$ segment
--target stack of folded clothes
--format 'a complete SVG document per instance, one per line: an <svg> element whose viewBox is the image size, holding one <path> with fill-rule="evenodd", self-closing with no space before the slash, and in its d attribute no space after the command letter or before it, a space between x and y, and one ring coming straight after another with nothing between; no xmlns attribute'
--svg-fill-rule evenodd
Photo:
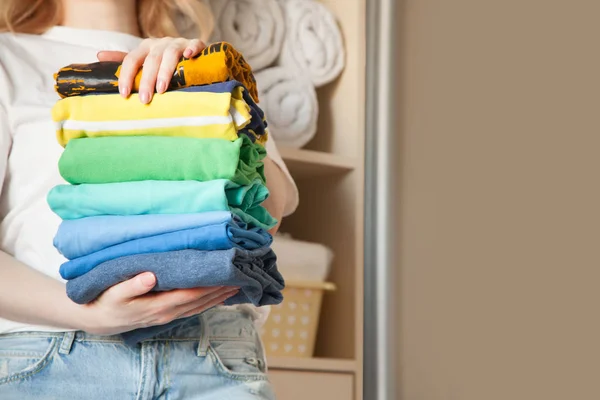
<svg viewBox="0 0 600 400"><path fill-rule="evenodd" d="M57 125L57 139L65 149L59 162L60 174L70 184L54 187L47 197L50 208L63 219L53 244L69 260L60 267L60 275L67 280L67 295L78 304L89 303L110 287L145 271L153 272L157 278L156 291L211 286L238 286L240 291L226 301L225 305L252 304L258 307L282 302L283 279L277 269L275 255L271 249L272 237L268 232L277 222L261 204L268 197L262 161L266 155L267 124L258 102L252 71L238 52L226 42L210 45L198 58L181 61L168 92L156 96L149 105L142 104L135 93L125 100L117 92L118 66L113 63L65 66L56 76L57 91L63 98L53 107L53 118ZM125 339L132 344L170 328L172 324L125 333Z"/></svg>

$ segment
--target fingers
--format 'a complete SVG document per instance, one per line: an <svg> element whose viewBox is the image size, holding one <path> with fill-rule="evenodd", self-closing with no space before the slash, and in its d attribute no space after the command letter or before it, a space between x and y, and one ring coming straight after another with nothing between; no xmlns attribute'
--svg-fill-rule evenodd
<svg viewBox="0 0 600 400"><path fill-rule="evenodd" d="M215 298L210 301L188 311L178 316L177 318L184 318L196 315L201 313L215 306L222 305L224 301L238 293L240 291L236 290L221 295Z"/></svg>
<svg viewBox="0 0 600 400"><path fill-rule="evenodd" d="M205 304L207 304L225 295L229 295L230 296L240 290L236 287L224 287L203 297L196 300L192 302L186 303L176 307L175 311L177 315L181 315L193 309L200 307Z"/></svg>
<svg viewBox="0 0 600 400"><path fill-rule="evenodd" d="M166 324L176 319L181 318L182 315L187 314L192 310L201 309L205 310L221 302L237 293L238 288L233 288L212 287L208 288L186 289L175 290L170 292L159 293L151 299L152 305L148 308L147 301L143 296L136 306L148 312L141 314L137 324L143 327Z"/></svg>
<svg viewBox="0 0 600 400"><path fill-rule="evenodd" d="M182 55L186 58L191 58L197 56L206 46L204 42L198 39L194 39L189 42Z"/></svg>
<svg viewBox="0 0 600 400"><path fill-rule="evenodd" d="M153 298L152 302L164 309L173 309L183 305L198 301L203 298L208 296L223 289L220 287L204 287L202 288L184 289L180 289L166 292L158 293L156 297Z"/></svg>
<svg viewBox="0 0 600 400"><path fill-rule="evenodd" d="M145 272L129 280L116 285L107 290L93 302L86 306L95 314L93 320L97 327L92 327L91 333L109 334L118 333L134 329L167 324L176 319L195 315L221 304L240 291L238 287L210 287L190 289L180 289L167 292L157 292L147 293L156 285L156 278L151 272Z"/></svg>
<svg viewBox="0 0 600 400"><path fill-rule="evenodd" d="M167 89L176 68L182 56L183 50L178 44L172 44L165 49L162 56L162 62L160 63L160 67L158 71L156 83L156 91L159 93L164 93Z"/></svg>
<svg viewBox="0 0 600 400"><path fill-rule="evenodd" d="M132 92L136 82L135 78L139 71L143 67L138 89L140 101L145 104L150 103L155 92L163 93L167 90L178 63L183 55L188 58L196 56L205 48L205 44L200 40L174 39L169 37L160 39L145 39L138 48L126 55L120 52L106 51L98 53L99 60L106 61L118 61L123 60L119 75L119 91L123 97L127 98Z"/></svg>
<svg viewBox="0 0 600 400"><path fill-rule="evenodd" d="M140 101L145 104L149 103L152 99L155 89L160 93L164 93L166 90L175 70L176 66L182 55L188 40L184 39L180 39L164 38L154 45L145 60L139 89L140 97Z"/></svg>
<svg viewBox="0 0 600 400"><path fill-rule="evenodd" d="M142 44L141 46L129 53L127 55L124 59L120 69L118 85L120 94L126 99L131 93L135 78L139 70L143 64L150 51L149 47Z"/></svg>
<svg viewBox="0 0 600 400"><path fill-rule="evenodd" d="M156 283L155 275L149 272L145 272L136 276L136 277L120 283L110 288L106 291L104 296L118 303L122 303L150 292Z"/></svg>
<svg viewBox="0 0 600 400"><path fill-rule="evenodd" d="M151 100L153 96L157 78L157 76L163 57L163 49L155 46L149 53L144 61L139 89L139 99L144 104L148 104Z"/></svg>
<svg viewBox="0 0 600 400"><path fill-rule="evenodd" d="M96 54L98 55L97 56L98 60L104 62L104 61L121 62L123 61L127 54L128 53L117 51L101 51Z"/></svg>

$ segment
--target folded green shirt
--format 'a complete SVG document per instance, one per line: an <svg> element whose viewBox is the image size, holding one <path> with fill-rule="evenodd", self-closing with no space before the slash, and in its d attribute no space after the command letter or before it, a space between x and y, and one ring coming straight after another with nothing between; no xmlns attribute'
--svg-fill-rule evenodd
<svg viewBox="0 0 600 400"><path fill-rule="evenodd" d="M245 186L257 180L265 183L263 160L266 154L264 147L259 144L254 144L247 136L243 135L239 139L232 141L221 139L155 136L104 137L72 139L67 145L59 161L59 169L63 178L71 184L94 183L109 183L154 180L176 181L185 180L206 181L220 179L226 179Z"/></svg>
<svg viewBox="0 0 600 400"><path fill-rule="evenodd" d="M198 213L212 211L230 211L252 226L269 229L276 225L276 221L261 204L269 195L268 189L259 179L248 185L240 185L230 181L221 179L204 182L194 181L162 181L154 180L116 183L69 185L60 185L53 188L48 195L48 203L51 209L64 220L76 219L94 216L109 215L179 214Z"/></svg>

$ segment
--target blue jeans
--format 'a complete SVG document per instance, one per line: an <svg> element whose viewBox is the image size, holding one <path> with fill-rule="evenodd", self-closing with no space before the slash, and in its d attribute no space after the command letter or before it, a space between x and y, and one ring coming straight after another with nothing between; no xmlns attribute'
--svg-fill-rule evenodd
<svg viewBox="0 0 600 400"><path fill-rule="evenodd" d="M49 400L80 399L95 400L160 399L221 400L225 399L248 400L271 400L275 398L267 378L265 358L261 342L250 315L240 310L225 310L217 308L191 318L175 328L152 339L146 340L134 347L126 346L120 336L99 336L78 332L57 333L41 332L25 332L0 335L0 400Z"/></svg>

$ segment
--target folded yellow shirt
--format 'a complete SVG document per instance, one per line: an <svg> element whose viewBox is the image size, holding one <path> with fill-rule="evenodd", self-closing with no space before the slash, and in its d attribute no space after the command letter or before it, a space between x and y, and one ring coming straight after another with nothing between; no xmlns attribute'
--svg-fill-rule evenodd
<svg viewBox="0 0 600 400"><path fill-rule="evenodd" d="M150 104L142 104L136 93L125 99L118 94L106 94L68 97L58 101L52 109L52 117L56 124L58 142L64 147L71 139L87 137L118 136L173 136L203 138L218 138L232 140L238 140L238 131L248 125L251 119L250 108L243 99L241 89L222 93L202 92L187 92L173 91L155 95Z"/></svg>

